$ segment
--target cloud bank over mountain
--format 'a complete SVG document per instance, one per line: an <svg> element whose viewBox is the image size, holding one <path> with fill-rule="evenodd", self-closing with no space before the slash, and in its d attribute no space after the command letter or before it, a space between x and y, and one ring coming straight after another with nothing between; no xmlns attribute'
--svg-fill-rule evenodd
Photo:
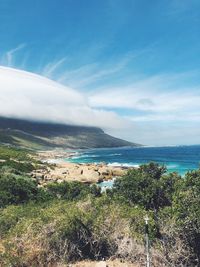
<svg viewBox="0 0 200 267"><path fill-rule="evenodd" d="M106 111L102 109L91 108L88 103L87 97L77 91L46 78L32 73L11 68L5 67L0 67L0 116L33 120L41 121L56 122L67 124L75 125L96 126L105 129L117 129L122 127L127 123L122 119L113 112Z"/></svg>

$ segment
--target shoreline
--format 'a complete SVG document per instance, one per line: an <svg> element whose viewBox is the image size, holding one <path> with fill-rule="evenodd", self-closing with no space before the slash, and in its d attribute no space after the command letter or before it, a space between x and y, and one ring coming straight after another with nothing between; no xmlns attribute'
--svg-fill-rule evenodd
<svg viewBox="0 0 200 267"><path fill-rule="evenodd" d="M88 184L99 183L107 181L112 181L113 178L120 177L126 174L128 170L133 167L113 166L103 162L101 163L78 163L66 162L63 158L70 158L77 154L77 151L52 150L53 151L41 151L37 153L37 159L45 163L49 163L48 169L42 169L36 170L31 173L32 177L38 181L39 186L45 186L47 183L55 181L59 183L66 181L77 181Z"/></svg>

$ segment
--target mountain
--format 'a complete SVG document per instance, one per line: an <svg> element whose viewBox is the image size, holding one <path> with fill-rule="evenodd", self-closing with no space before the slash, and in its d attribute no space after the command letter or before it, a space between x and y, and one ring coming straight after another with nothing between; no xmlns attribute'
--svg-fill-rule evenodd
<svg viewBox="0 0 200 267"><path fill-rule="evenodd" d="M107 134L101 129L96 127L74 126L70 125L56 124L44 122L39 122L8 118L0 117L0 143L6 143L35 149L68 148L74 148L72 149L85 148L119 147L128 146L140 146L140 145L133 143L117 138L111 136Z"/></svg>

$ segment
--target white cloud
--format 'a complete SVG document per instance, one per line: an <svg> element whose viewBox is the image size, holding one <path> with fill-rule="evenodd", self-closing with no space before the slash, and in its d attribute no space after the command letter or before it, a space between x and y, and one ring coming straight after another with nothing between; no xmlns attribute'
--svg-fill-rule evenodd
<svg viewBox="0 0 200 267"><path fill-rule="evenodd" d="M176 75L159 75L144 79L138 81L128 85L113 87L98 88L90 93L84 94L46 78L35 74L10 68L0 67L0 116L4 116L44 121L59 122L68 124L94 126L101 127L109 133L124 139L143 144L152 145L179 144L190 144L199 143L200 129L198 125L200 121L200 88L193 86L189 87L185 77L198 76L198 73L183 73ZM116 113L107 111L121 108L118 116ZM77 73L86 72L85 68L77 70ZM48 69L53 71L53 64Z"/></svg>
<svg viewBox="0 0 200 267"><path fill-rule="evenodd" d="M128 53L121 58L109 60L104 62L99 63L99 61L81 65L79 67L72 69L68 69L69 66L65 65L65 70L62 72L58 72L58 76L57 81L61 83L70 85L74 88L82 89L84 88L88 89L88 86L93 85L98 82L103 80L108 79L112 76L116 76L122 72L127 68L130 63L134 61L134 59L140 56L146 52L150 48L147 48L142 50ZM46 76L46 74L44 71L44 76Z"/></svg>
<svg viewBox="0 0 200 267"><path fill-rule="evenodd" d="M146 120L160 120L160 116L161 117L167 116L169 120L170 118L177 119L187 119L190 115L190 113L192 117L194 114L200 114L200 87L183 87L177 86L175 77L168 76L164 76L160 75L136 82L131 85L119 87L109 88L105 90L100 90L95 92L89 97L89 101L90 105L94 107L108 108L118 108L134 110L145 112L147 115L141 117L143 121L146 116ZM178 80L182 75L177 75ZM174 113L173 115L168 113ZM136 117L138 121L139 117ZM185 118L185 113L187 115Z"/></svg>
<svg viewBox="0 0 200 267"><path fill-rule="evenodd" d="M132 121L132 128L126 129L111 130L109 133L119 137L127 139L139 143L149 145L159 145L196 144L200 143L200 87L196 86L199 76L198 72L190 72L188 73L184 73L169 75L159 75L150 77L150 78L138 80L138 81L126 86L101 88L97 91L93 91L89 98L90 105L96 108L106 108L119 110L120 114L130 121ZM189 86L191 79L194 82Z"/></svg>
<svg viewBox="0 0 200 267"><path fill-rule="evenodd" d="M57 70L58 69L64 64L62 63L66 63L65 62L67 58L68 57L64 57L60 59L59 60L48 64L44 67L43 74L45 76L51 78L51 77Z"/></svg>
<svg viewBox="0 0 200 267"><path fill-rule="evenodd" d="M120 132L120 138L128 139L141 144L148 145L157 146L172 145L192 145L200 143L200 127L195 126L195 124L190 125L182 124L177 124L175 123L173 124L162 121L164 122L162 124L154 123L145 123L137 124L129 133L125 132ZM110 131L109 133L116 136L119 136L119 132L114 131Z"/></svg>
<svg viewBox="0 0 200 267"><path fill-rule="evenodd" d="M16 47L10 50L6 53L7 66L10 66L8 67L12 66L13 62L13 57L16 52L22 49L26 46L25 44L21 44Z"/></svg>
<svg viewBox="0 0 200 267"><path fill-rule="evenodd" d="M105 129L118 128L122 127L126 122L113 112L109 112L102 110L91 108L88 104L87 98L82 94L70 88L38 75L27 72L5 67L0 67L0 115L3 116L28 119L44 121L59 122L67 124L94 126L101 127Z"/></svg>

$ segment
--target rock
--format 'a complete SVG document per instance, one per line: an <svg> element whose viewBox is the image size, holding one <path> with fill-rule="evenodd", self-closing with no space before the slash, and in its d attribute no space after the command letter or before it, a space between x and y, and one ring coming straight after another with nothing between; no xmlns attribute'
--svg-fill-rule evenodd
<svg viewBox="0 0 200 267"><path fill-rule="evenodd" d="M105 180L109 180L114 178L112 177L119 177L123 175L127 172L127 168L125 171L122 167L117 167L109 166L105 163L97 164L89 163L85 164L67 163L63 162L61 163L57 163L54 168L42 169L32 172L31 175L34 178L38 181L38 183L44 184L44 182L47 183L53 181L61 182L64 181L79 181L84 183L88 183L88 184L101 182Z"/></svg>
<svg viewBox="0 0 200 267"><path fill-rule="evenodd" d="M39 180L44 179L44 175L42 174L36 174L35 177L38 181Z"/></svg>

